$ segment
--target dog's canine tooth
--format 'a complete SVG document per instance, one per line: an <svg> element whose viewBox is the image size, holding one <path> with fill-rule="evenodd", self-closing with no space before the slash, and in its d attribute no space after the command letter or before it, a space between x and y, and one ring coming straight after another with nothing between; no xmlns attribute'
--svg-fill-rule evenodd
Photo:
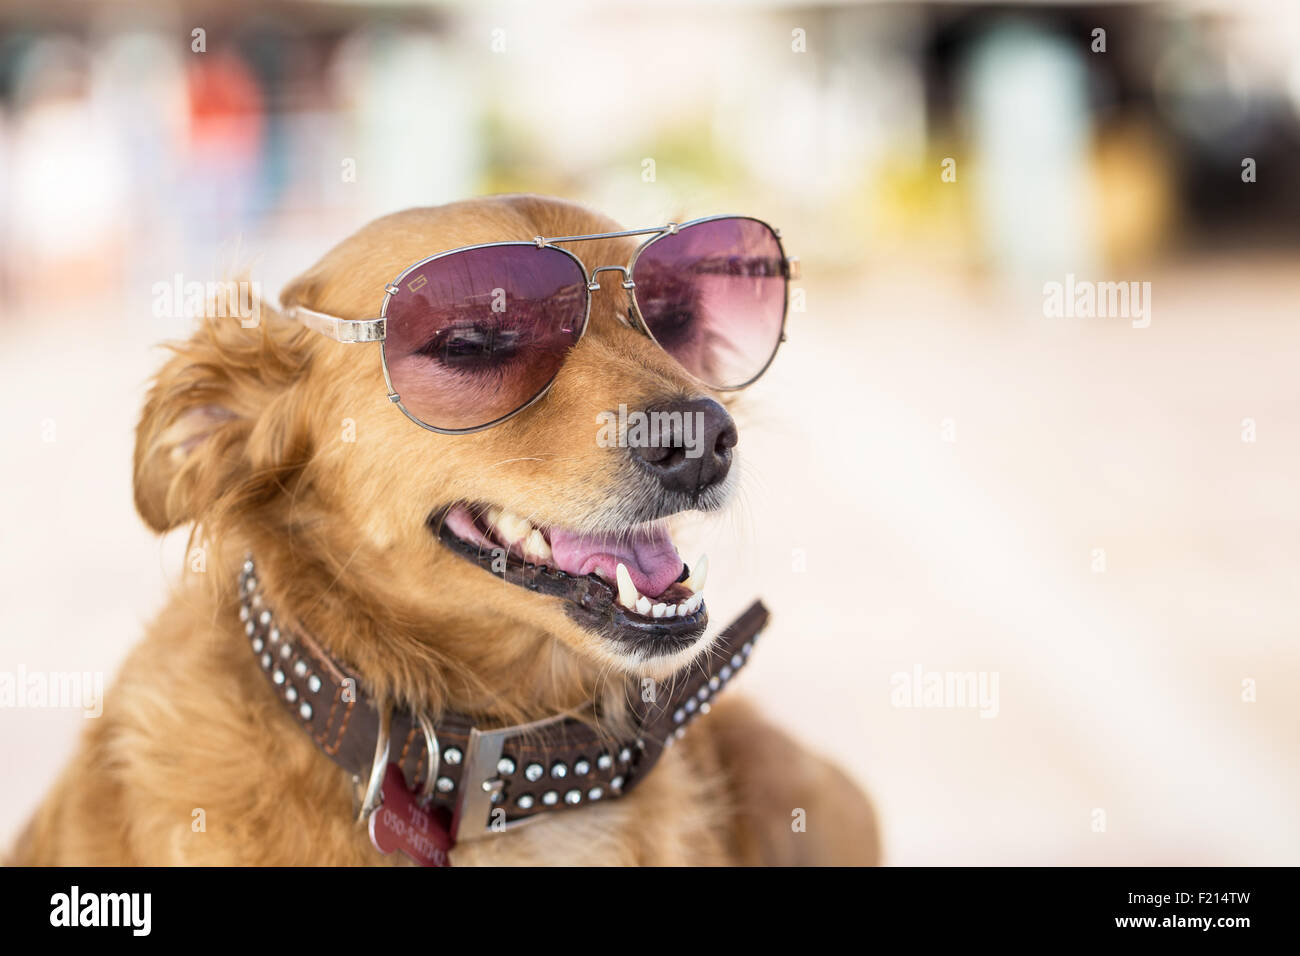
<svg viewBox="0 0 1300 956"><path fill-rule="evenodd" d="M668 607L664 602L653 604L651 609L651 613L654 618L661 618L665 616Z"/></svg>
<svg viewBox="0 0 1300 956"><path fill-rule="evenodd" d="M502 510L494 522L495 527L506 544L514 545L526 540L534 529L531 523L509 511Z"/></svg>
<svg viewBox="0 0 1300 956"><path fill-rule="evenodd" d="M635 607L637 612L644 616L648 616L651 610L652 605L649 599L643 595L637 601Z"/></svg>
<svg viewBox="0 0 1300 956"><path fill-rule="evenodd" d="M552 550L539 529L533 529L528 535L522 547L525 557L538 562L551 560Z"/></svg>
<svg viewBox="0 0 1300 956"><path fill-rule="evenodd" d="M691 567L691 574L683 583L686 588L697 593L702 591L707 579L708 567L708 561L707 554L701 554L700 558Z"/></svg>
<svg viewBox="0 0 1300 956"><path fill-rule="evenodd" d="M619 603L630 609L636 607L640 596L625 565L619 562L616 569L616 574L619 596Z"/></svg>

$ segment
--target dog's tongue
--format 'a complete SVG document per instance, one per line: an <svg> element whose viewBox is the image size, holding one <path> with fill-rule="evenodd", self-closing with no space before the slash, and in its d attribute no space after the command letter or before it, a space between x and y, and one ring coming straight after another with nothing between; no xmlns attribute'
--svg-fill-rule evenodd
<svg viewBox="0 0 1300 956"><path fill-rule="evenodd" d="M550 542L555 566L569 574L583 575L601 571L608 582L616 582L616 566L621 562L626 566L633 582L640 593L648 597L657 597L680 577L684 565L665 529L658 527L631 537L627 535L582 535L556 528L550 529Z"/></svg>

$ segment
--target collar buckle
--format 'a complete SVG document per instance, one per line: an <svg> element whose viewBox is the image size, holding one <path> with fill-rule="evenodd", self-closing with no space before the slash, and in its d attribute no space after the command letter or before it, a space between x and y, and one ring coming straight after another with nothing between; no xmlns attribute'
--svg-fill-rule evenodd
<svg viewBox="0 0 1300 956"><path fill-rule="evenodd" d="M486 731L471 729L467 743L464 770L461 777L460 794L452 822L452 837L461 842L509 831L540 818L545 814L535 814L510 820L505 809L506 785L499 769L507 740L534 732L566 721L567 715L559 715L527 724Z"/></svg>

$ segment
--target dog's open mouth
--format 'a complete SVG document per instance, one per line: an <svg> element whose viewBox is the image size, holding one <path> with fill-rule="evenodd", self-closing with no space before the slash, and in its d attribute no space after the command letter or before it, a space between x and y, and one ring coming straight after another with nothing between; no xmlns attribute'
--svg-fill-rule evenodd
<svg viewBox="0 0 1300 956"><path fill-rule="evenodd" d="M686 647L701 635L707 624L707 611L702 598L708 561L701 559L693 570L684 564L662 523L638 525L610 534L582 534L556 526L536 525L510 512L488 505L456 504L432 516L431 526L442 542L457 553L507 581L534 591L567 599L570 616L588 628L618 642L635 644L640 650L663 654Z"/></svg>

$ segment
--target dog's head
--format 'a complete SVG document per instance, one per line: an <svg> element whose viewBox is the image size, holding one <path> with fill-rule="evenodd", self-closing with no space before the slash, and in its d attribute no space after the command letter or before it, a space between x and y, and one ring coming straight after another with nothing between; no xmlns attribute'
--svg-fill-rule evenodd
<svg viewBox="0 0 1300 956"><path fill-rule="evenodd" d="M707 612L698 595L704 568L686 568L664 526L671 514L724 507L733 490L736 428L722 404L655 343L620 319L629 309L628 294L610 273L593 298L588 326L544 398L498 426L472 434L444 435L420 428L389 402L378 344L342 344L312 332L264 305L257 328L245 328L235 318L209 318L160 373L139 426L135 464L136 506L158 531L195 521L198 543L230 551L232 561L250 549L273 574L305 626L324 633L360 667L385 655L407 655L402 665L381 667L397 685L432 660L462 679L460 693L489 692L493 679L546 681L603 668L660 677L681 669L704 647ZM616 231L617 225L575 204L533 197L501 197L404 212L375 221L339 245L285 290L281 303L357 319L376 316L385 285L412 263L442 250L478 243ZM655 448L623 440L618 409L677 413L686 427L664 432ZM584 242L580 256L590 267L627 262L633 239Z"/></svg>

